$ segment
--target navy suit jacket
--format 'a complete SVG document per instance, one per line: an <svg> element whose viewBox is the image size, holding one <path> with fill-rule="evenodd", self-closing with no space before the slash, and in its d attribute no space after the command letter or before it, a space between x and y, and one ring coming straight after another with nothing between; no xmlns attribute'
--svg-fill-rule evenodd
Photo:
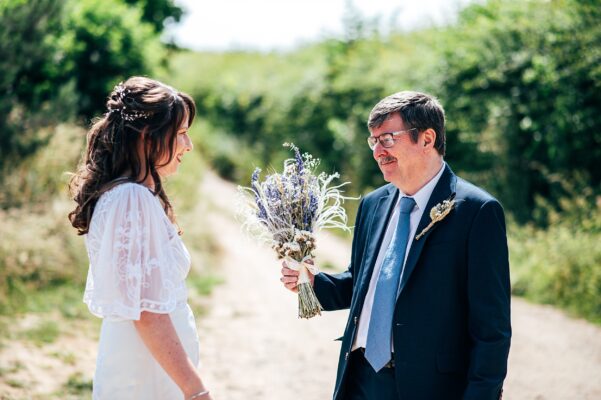
<svg viewBox="0 0 601 400"><path fill-rule="evenodd" d="M416 236L430 223L430 208L454 195L455 205L451 212L418 240L413 239L401 283L401 290L396 303L392 324L396 383L400 400L498 399L501 395L503 381L506 375L511 333L510 314L510 290L508 252L503 209L497 200L481 189L455 176L449 167L446 167L432 194L417 229ZM385 229L399 192L393 185L389 184L369 193L360 203L357 215L352 246L351 263L346 271L335 275L320 273L315 277L314 290L325 311L351 308L343 337L334 395L335 400L345 400L348 374L347 362L358 326L358 322Z"/></svg>

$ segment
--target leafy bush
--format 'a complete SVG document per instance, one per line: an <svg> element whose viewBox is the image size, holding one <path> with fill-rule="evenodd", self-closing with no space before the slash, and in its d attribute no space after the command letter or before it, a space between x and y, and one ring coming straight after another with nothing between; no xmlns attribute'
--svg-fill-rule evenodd
<svg viewBox="0 0 601 400"><path fill-rule="evenodd" d="M114 85L132 75L152 74L160 65L165 55L165 50L152 26L141 21L141 11L135 7L129 7L119 0L75 0L67 2L63 31L61 35L56 38L58 50L56 56L59 60L60 67L56 75L67 81L73 79L79 96L78 112L89 119L99 112L104 112L106 97Z"/></svg>
<svg viewBox="0 0 601 400"><path fill-rule="evenodd" d="M83 144L83 129L72 126L62 125L45 134L52 136L48 145L13 168L5 170L5 183L0 194L0 204L12 206L5 210L0 210L0 260L0 314L35 307L32 303L36 301L28 295L39 290L51 288L65 284L83 285L87 268L87 258L82 238L76 236L66 216L71 207L66 197L66 185L69 177L64 172L74 169Z"/></svg>
<svg viewBox="0 0 601 400"><path fill-rule="evenodd" d="M87 268L87 260L82 238L75 235L66 217L68 210L67 203L54 201L47 212L32 211L28 209L14 209L9 212L0 211L0 235L1 239L0 244L0 314L30 309L32 305L29 295L40 290L45 290L66 284L84 285Z"/></svg>
<svg viewBox="0 0 601 400"><path fill-rule="evenodd" d="M35 0L31 1L10 0L0 2L0 170L6 164L12 164L21 158L34 152L46 142L36 135L37 129L51 121L57 121L55 115L72 116L67 106L62 113L54 113L58 109L47 103L47 99L61 91L56 88L50 89L47 67L53 60L56 50L50 38L59 28L65 0ZM73 97L73 91L69 90L63 97Z"/></svg>
<svg viewBox="0 0 601 400"><path fill-rule="evenodd" d="M88 119L104 111L105 99L114 84L132 75L152 74L160 69L166 59L166 50L159 37L163 22L180 19L182 11L170 0L152 1L130 0L126 2L119 0L2 0L0 7L0 171L6 164L13 165L46 144L49 136L37 134L46 127L70 121L77 115Z"/></svg>
<svg viewBox="0 0 601 400"><path fill-rule="evenodd" d="M165 60L166 50L159 37L164 21L178 21L182 10L171 0L102 0L9 0L0 2L0 307L0 314L57 308L68 318L81 315L81 291L85 282L88 262L82 237L77 236L67 220L67 213L73 208L66 196L68 176L65 172L74 170L84 146L85 130L70 124L76 116L91 117L103 112L106 96L114 84L134 74L150 74L160 69ZM187 158L187 173L167 183L173 191L177 209L185 212L193 207L198 195L196 187L202 168L197 152Z"/></svg>
<svg viewBox="0 0 601 400"><path fill-rule="evenodd" d="M36 153L22 159L17 163L5 166L0 172L3 177L3 184L0 193L0 209L24 207L31 209L46 209L58 194L66 194L66 187L69 177L66 172L74 170L82 151L85 138L85 133L83 129L72 125L64 124L42 130L36 134L47 141L47 145Z"/></svg>
<svg viewBox="0 0 601 400"><path fill-rule="evenodd" d="M573 197L562 199L560 212L547 206L548 227L544 229L538 228L531 224L523 226L510 223L509 234L509 241L512 271L513 293L536 301L560 306L575 314L601 323L601 245L601 197L594 197L591 189L583 189L580 193L574 192Z"/></svg>
<svg viewBox="0 0 601 400"><path fill-rule="evenodd" d="M142 20L150 24L154 27L155 31L161 33L164 29L166 24L179 22L184 13L183 9L175 4L174 0L123 0L128 4L135 5L141 8L142 12Z"/></svg>
<svg viewBox="0 0 601 400"><path fill-rule="evenodd" d="M212 127L211 132L225 143L224 134L234 137L233 143L252 152L257 165L276 164L283 156L281 142L291 141L320 158L326 170L339 170L352 183L356 194L382 184L381 175L364 140L368 133L365 124L370 108L383 96L405 89L426 91L438 96L447 110L447 159L457 172L494 193L521 224L534 219L535 198L543 196L556 205L563 193L549 176L586 174L590 186L597 188L601 180L600 170L596 165L601 147L600 84L601 25L597 24L600 9L591 3L572 0L563 2L492 0L482 4L475 4L462 11L457 22L445 27L421 29L413 32L399 32L383 37L370 31L352 28L362 25L354 22L348 27L350 33L341 39L330 39L283 54L240 52L221 54L187 52L174 57L170 74L177 77L177 86L193 94L199 106L200 114ZM215 156L224 175L248 179L246 172L237 171L238 152L217 148L219 154Z"/></svg>
<svg viewBox="0 0 601 400"><path fill-rule="evenodd" d="M444 61L440 72L446 74L442 86L449 119L450 157L456 158L461 169L469 170L475 180L494 191L520 222L530 221L536 198L542 195L554 204L562 198L561 188L548 177L558 174L565 176L587 173L590 185L597 188L601 181L601 170L597 167L601 154L601 117L598 111L601 104L601 27L598 23L601 12L599 5L584 1L520 1L492 0L483 5L476 4L465 9L460 16L459 23L443 35Z"/></svg>

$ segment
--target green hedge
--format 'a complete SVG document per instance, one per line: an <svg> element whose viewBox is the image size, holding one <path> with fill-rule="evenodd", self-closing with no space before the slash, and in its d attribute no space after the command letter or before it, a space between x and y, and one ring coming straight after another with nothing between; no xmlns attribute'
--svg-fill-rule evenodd
<svg viewBox="0 0 601 400"><path fill-rule="evenodd" d="M566 309L573 314L601 323L601 198L597 197L595 203L585 197L590 190L585 189L583 193L562 201L563 213L550 211L548 227L542 229L531 225L520 226L514 223L509 225L509 240L513 293L538 302L556 305Z"/></svg>

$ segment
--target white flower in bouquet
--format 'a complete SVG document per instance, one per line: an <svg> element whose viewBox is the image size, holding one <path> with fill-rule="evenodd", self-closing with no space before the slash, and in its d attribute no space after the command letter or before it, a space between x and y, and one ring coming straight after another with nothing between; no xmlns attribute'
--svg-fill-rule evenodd
<svg viewBox="0 0 601 400"><path fill-rule="evenodd" d="M238 187L242 198L242 206L239 213L243 221L243 226L250 235L271 245L280 259L285 259L289 267L299 271L298 293L299 299L299 318L309 318L321 314L322 308L311 286L308 273L316 275L319 271L315 266L307 261L314 257L313 252L316 248L314 232L324 228L338 228L348 231L346 211L341 205L348 197L343 196L340 188L349 182L332 186L332 181L340 176L336 173L329 175L323 172L317 175L315 171L320 162L307 153L302 155L296 145L285 143L284 146L289 147L294 151L295 157L284 161L284 172L268 174L261 182L260 177L261 170L257 168L252 175L250 187Z"/></svg>

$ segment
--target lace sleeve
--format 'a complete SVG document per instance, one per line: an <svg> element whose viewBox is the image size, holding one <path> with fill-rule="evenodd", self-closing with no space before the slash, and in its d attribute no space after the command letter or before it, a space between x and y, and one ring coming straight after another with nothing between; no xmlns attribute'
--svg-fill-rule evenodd
<svg viewBox="0 0 601 400"><path fill-rule="evenodd" d="M166 217L158 200L144 186L133 184L125 184L116 189L104 210L96 209L94 213L103 213L96 227L98 250L91 263L84 300L93 314L105 318L138 320L142 311L149 311L159 313L169 313L176 308L175 277L173 273L171 248L169 244L173 234L169 231Z"/></svg>

